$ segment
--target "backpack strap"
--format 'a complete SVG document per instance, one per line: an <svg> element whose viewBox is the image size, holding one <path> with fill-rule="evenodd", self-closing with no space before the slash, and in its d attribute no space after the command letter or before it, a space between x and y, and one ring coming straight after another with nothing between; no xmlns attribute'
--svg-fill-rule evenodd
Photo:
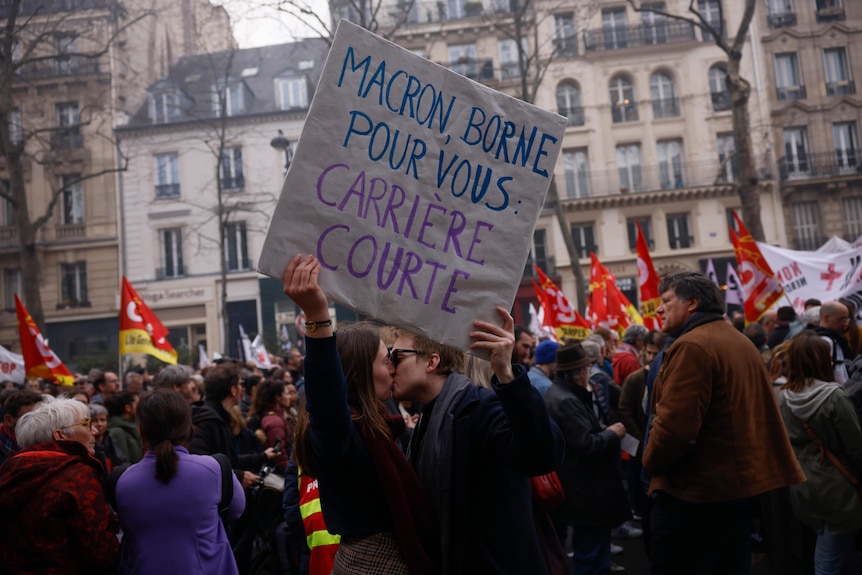
<svg viewBox="0 0 862 575"><path fill-rule="evenodd" d="M233 481L232 477L233 473L228 455L217 453L211 456L219 463L221 471L222 479L221 497L218 508L219 515L223 516L228 510L233 497Z"/></svg>
<svg viewBox="0 0 862 575"><path fill-rule="evenodd" d="M121 476L131 464L128 461L114 468L108 476L105 482L104 490L106 499L112 508L112 509L116 510L117 506L116 499L116 488L118 481Z"/></svg>

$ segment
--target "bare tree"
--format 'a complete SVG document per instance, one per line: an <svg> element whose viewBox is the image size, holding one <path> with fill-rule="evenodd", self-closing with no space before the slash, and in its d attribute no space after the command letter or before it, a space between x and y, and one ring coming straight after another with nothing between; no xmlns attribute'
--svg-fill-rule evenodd
<svg viewBox="0 0 862 575"><path fill-rule="evenodd" d="M763 229L758 188L758 174L751 134L751 122L748 104L752 86L741 74L742 51L748 35L749 27L755 11L756 0L745 0L740 21L736 33L732 38L728 38L722 1L715 2L718 8L718 18L710 19L695 6L696 0L689 0L688 15L671 13L652 5L643 5L640 0L627 0L635 11L652 13L668 18L689 23L713 39L715 45L723 51L727 57L725 82L727 87L731 105L735 151L733 155L739 169L739 178L733 184L741 200L743 221L756 241L766 241ZM730 154L724 161L731 161Z"/></svg>
<svg viewBox="0 0 862 575"><path fill-rule="evenodd" d="M44 100L27 98L28 91L33 85L50 77L69 82L77 76L107 74L106 56L118 35L149 14L145 13L120 25L126 15L116 3L105 0L94 0L67 8L59 3L12 0L0 6L0 16L3 20L0 42L0 145L3 171L8 184L0 188L0 196L14 216L6 218L16 234L23 298L37 326L45 333L44 313L40 290L40 250L38 242L41 231L51 220L65 193L86 181L102 178L125 168L125 161L111 166L82 164L85 168L72 177L59 178L57 168L81 147L84 133L93 141L103 140L112 146L112 105L110 91L105 89L90 94L82 106L70 103L49 112L44 109ZM44 206L30 201L35 196L28 192L28 176L35 168L44 172L47 198ZM103 12L99 17L93 18L93 11Z"/></svg>

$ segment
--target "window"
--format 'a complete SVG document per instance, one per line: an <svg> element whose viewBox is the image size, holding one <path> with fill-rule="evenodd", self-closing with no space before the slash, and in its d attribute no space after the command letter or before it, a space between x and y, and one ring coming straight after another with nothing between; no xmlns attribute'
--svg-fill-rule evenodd
<svg viewBox="0 0 862 575"><path fill-rule="evenodd" d="M22 118L20 109L14 108L9 111L9 134L10 142L16 145L21 143L23 138L22 125Z"/></svg>
<svg viewBox="0 0 862 575"><path fill-rule="evenodd" d="M809 161L807 149L807 128L803 127L783 129L783 138L785 149L785 164L788 176L791 177L802 175L807 175L809 171Z"/></svg>
<svg viewBox="0 0 862 575"><path fill-rule="evenodd" d="M846 49L843 47L824 50L824 67L825 71L827 95L832 96L855 94L855 84L851 81Z"/></svg>
<svg viewBox="0 0 862 575"><path fill-rule="evenodd" d="M675 86L671 77L663 72L655 72L650 79L650 95L652 102L653 114L655 119L674 117L679 116L679 106L675 91Z"/></svg>
<svg viewBox="0 0 862 575"><path fill-rule="evenodd" d="M657 142L657 153L659 164L659 172L660 182L662 189L683 188L684 186L682 159L682 141L678 139Z"/></svg>
<svg viewBox="0 0 862 575"><path fill-rule="evenodd" d="M152 123L157 124L166 123L175 120L180 117L179 98L175 92L160 92L150 95L150 116Z"/></svg>
<svg viewBox="0 0 862 575"><path fill-rule="evenodd" d="M2 304L5 311L13 311L17 308L15 306L14 293L22 293L21 273L19 268L7 268L3 270L3 300Z"/></svg>
<svg viewBox="0 0 862 575"><path fill-rule="evenodd" d="M616 146L616 156L618 171L620 182L620 192L622 193L642 191L641 163L640 144L629 144Z"/></svg>
<svg viewBox="0 0 862 575"><path fill-rule="evenodd" d="M232 271L245 270L250 269L250 262L248 258L247 240L246 233L246 222L231 222L225 224L225 252L228 269Z"/></svg>
<svg viewBox="0 0 862 575"><path fill-rule="evenodd" d="M303 76L289 77L276 79L277 97L279 108L283 110L298 109L306 109L308 106L308 96L307 79Z"/></svg>
<svg viewBox="0 0 862 575"><path fill-rule="evenodd" d="M0 209L3 213L0 213L0 225L7 227L15 226L15 218L14 207L11 201L4 197L0 199ZM2 188L4 193L10 193L10 184L9 180L0 180L0 185Z"/></svg>
<svg viewBox="0 0 862 575"><path fill-rule="evenodd" d="M816 19L818 23L822 23L836 21L843 21L845 17L842 0L816 0Z"/></svg>
<svg viewBox="0 0 862 575"><path fill-rule="evenodd" d="M459 19L465 17L466 13L465 8L466 3L465 0L447 0L446 4L447 8L447 19Z"/></svg>
<svg viewBox="0 0 862 575"><path fill-rule="evenodd" d="M64 225L75 225L84 223L84 193L83 184L80 174L69 174L61 176L62 194L62 206L61 223Z"/></svg>
<svg viewBox="0 0 862 575"><path fill-rule="evenodd" d="M572 238L580 258L586 258L590 257L590 252L598 253L598 248L595 242L594 225L590 223L584 223L582 224L571 224L571 230Z"/></svg>
<svg viewBox="0 0 862 575"><path fill-rule="evenodd" d="M688 248L693 245L693 238L690 234L689 217L689 213L683 213L679 214L669 214L667 217L667 229L670 249L674 250Z"/></svg>
<svg viewBox="0 0 862 575"><path fill-rule="evenodd" d="M816 201L807 201L805 202L797 202L792 204L792 214L795 249L800 250L816 250L822 242L820 235L818 206Z"/></svg>
<svg viewBox="0 0 862 575"><path fill-rule="evenodd" d="M667 21L667 17L662 14L658 14L648 11L642 11L641 14L643 30L643 39L645 44L661 44L668 42ZM662 3L643 4L643 8L647 9L651 8L657 10L664 11L666 6Z"/></svg>
<svg viewBox="0 0 862 575"><path fill-rule="evenodd" d="M232 81L220 84L216 88L215 110L217 115L234 116L241 114L245 111L245 91L243 82Z"/></svg>
<svg viewBox="0 0 862 575"><path fill-rule="evenodd" d="M801 81L801 77L799 72L797 55L794 51L790 53L776 54L774 57L776 80L776 91L778 100L793 100L806 98L805 89Z"/></svg>
<svg viewBox="0 0 862 575"><path fill-rule="evenodd" d="M654 249L654 241L651 224L651 218L648 216L627 219L627 227L629 247L631 252L636 252L637 234L637 224L639 223L644 236L650 249Z"/></svg>
<svg viewBox="0 0 862 575"><path fill-rule="evenodd" d="M547 252L547 237L546 230L537 227L534 231L532 248L525 272L525 276L535 277L535 272L531 266L534 264L544 271L547 275L553 275L555 271Z"/></svg>
<svg viewBox="0 0 862 575"><path fill-rule="evenodd" d="M845 197L843 201L844 224L845 228L845 236L848 241L854 241L862 235L862 197Z"/></svg>
<svg viewBox="0 0 862 575"><path fill-rule="evenodd" d="M631 82L626 78L621 76L617 76L611 80L610 87L610 98L612 113L612 119L613 123L618 123L629 122L638 120L638 111Z"/></svg>
<svg viewBox="0 0 862 575"><path fill-rule="evenodd" d="M183 248L183 237L181 228L161 229L162 255L162 259L163 267L157 273L157 278L160 279L181 277L185 275L184 269Z"/></svg>
<svg viewBox="0 0 862 575"><path fill-rule="evenodd" d="M720 166L719 167L720 179L725 182L732 182L737 180L739 172L738 167L738 161L735 154L735 141L732 134L719 134L717 137L717 147Z"/></svg>
<svg viewBox="0 0 862 575"><path fill-rule="evenodd" d="M520 78L521 74L518 46L514 40L510 39L507 39L498 41L501 73L502 80Z"/></svg>
<svg viewBox="0 0 862 575"><path fill-rule="evenodd" d="M698 0L698 4L697 8L704 21L716 31L719 35L724 35L722 15L722 12L719 0ZM714 42L715 38L713 34L704 30L702 33L702 40L705 42Z"/></svg>
<svg viewBox="0 0 862 575"><path fill-rule="evenodd" d="M52 143L55 147L64 148L81 147L82 141L80 130L80 120L79 107L77 102L65 102L55 104L55 111L56 127L61 128L52 135Z"/></svg>
<svg viewBox="0 0 862 575"><path fill-rule="evenodd" d="M567 198L584 198L589 197L588 170L588 158L586 149L581 149L577 150L568 150L563 152L563 163Z"/></svg>
<svg viewBox="0 0 862 575"><path fill-rule="evenodd" d="M730 98L726 82L727 71L723 64L715 64L709 68L709 82L712 105L714 112L730 110Z"/></svg>
<svg viewBox="0 0 862 575"><path fill-rule="evenodd" d="M60 280L61 288L60 307L78 307L89 306L87 290L87 275L86 262L77 262L69 264L60 264Z"/></svg>
<svg viewBox="0 0 862 575"><path fill-rule="evenodd" d="M456 73L474 79L478 78L478 70L476 60L477 56L475 44L462 44L458 45L448 45L449 68Z"/></svg>
<svg viewBox="0 0 862 575"><path fill-rule="evenodd" d="M244 179L242 161L242 147L229 147L222 150L221 161L221 187L223 190L230 191L240 190L244 188Z"/></svg>
<svg viewBox="0 0 862 575"><path fill-rule="evenodd" d="M839 123L834 123L832 128L837 164L840 170L856 170L859 163L859 143L856 122L841 122Z"/></svg>
<svg viewBox="0 0 862 575"><path fill-rule="evenodd" d="M557 86L556 93L558 113L568 118L568 126L583 126L585 122L584 112L581 101L581 93L578 86L569 82L563 82Z"/></svg>
<svg viewBox="0 0 862 575"><path fill-rule="evenodd" d="M797 21L796 16L793 10L792 0L767 0L767 7L768 12L767 21L770 27L777 28L796 25Z"/></svg>
<svg viewBox="0 0 862 575"><path fill-rule="evenodd" d="M734 216L734 211L741 216L741 207L734 207L732 208L727 208L725 209L728 228L733 230L735 234L739 237L739 227L735 217ZM728 241L731 241L729 235L728 237Z"/></svg>
<svg viewBox="0 0 862 575"><path fill-rule="evenodd" d="M56 55L54 60L56 72L61 75L68 75L76 72L77 64L77 56L73 55L77 52L77 42L75 36L63 35L55 37L55 49Z"/></svg>
<svg viewBox="0 0 862 575"><path fill-rule="evenodd" d="M610 49L625 48L628 44L628 39L626 21L626 8L602 9L602 22L605 48Z"/></svg>
<svg viewBox="0 0 862 575"><path fill-rule="evenodd" d="M155 156L156 177L156 184L155 189L157 198L179 197L180 191L178 156L175 152L166 154L160 154Z"/></svg>
<svg viewBox="0 0 862 575"><path fill-rule="evenodd" d="M574 26L574 18L573 13L554 14L554 40L556 53L559 55L577 55L578 49L577 37Z"/></svg>

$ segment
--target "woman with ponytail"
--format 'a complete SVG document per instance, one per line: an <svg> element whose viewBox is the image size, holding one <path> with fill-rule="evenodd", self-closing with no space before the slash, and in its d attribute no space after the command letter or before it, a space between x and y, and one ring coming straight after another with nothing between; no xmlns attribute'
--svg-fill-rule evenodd
<svg viewBox="0 0 862 575"><path fill-rule="evenodd" d="M120 477L116 485L117 511L124 535L120 572L126 574L157 574L168 573L237 575L238 570L219 512L222 490L222 473L219 463L213 457L189 454L186 447L193 434L191 406L176 390L158 389L141 395L137 409L137 420L145 452L142 460L128 468ZM239 517L246 505L242 487L234 473L229 473L233 486L233 495L226 513L233 518Z"/></svg>

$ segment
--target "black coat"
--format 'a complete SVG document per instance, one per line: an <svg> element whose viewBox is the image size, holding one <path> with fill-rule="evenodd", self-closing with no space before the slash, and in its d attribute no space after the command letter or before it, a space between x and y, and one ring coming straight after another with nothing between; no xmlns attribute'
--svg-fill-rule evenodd
<svg viewBox="0 0 862 575"><path fill-rule="evenodd" d="M562 468L558 472L565 494L565 503L551 514L555 522L583 526L615 526L630 518L631 513L619 472L620 440L614 432L604 429L595 416L592 405L592 394L586 389L569 382L562 383L557 379L546 393L544 398L550 415L562 430L566 441L566 453Z"/></svg>
<svg viewBox="0 0 862 575"><path fill-rule="evenodd" d="M257 472L266 460L265 454L261 453L238 455L236 448L236 440L230 425L230 415L219 402L209 401L204 401L193 406L193 414L194 434L189 447L190 454L209 455L220 453L227 455L238 478L242 481L242 470Z"/></svg>

